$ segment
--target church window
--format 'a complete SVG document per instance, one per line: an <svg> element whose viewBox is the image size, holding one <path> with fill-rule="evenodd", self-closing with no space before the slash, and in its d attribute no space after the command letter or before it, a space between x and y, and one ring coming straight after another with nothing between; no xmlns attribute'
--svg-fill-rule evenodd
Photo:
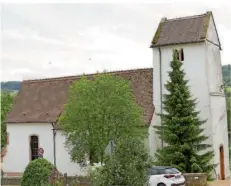
<svg viewBox="0 0 231 186"><path fill-rule="evenodd" d="M34 135L30 136L30 145L31 159L32 160L38 159L38 153L39 143L38 136Z"/></svg>

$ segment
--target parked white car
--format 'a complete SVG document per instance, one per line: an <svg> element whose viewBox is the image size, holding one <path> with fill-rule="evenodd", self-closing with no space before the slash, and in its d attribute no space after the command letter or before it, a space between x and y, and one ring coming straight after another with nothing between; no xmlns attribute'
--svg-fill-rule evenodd
<svg viewBox="0 0 231 186"><path fill-rule="evenodd" d="M153 166L155 167L150 168L148 172L149 174L149 186L185 186L185 179L181 172L175 168L171 167L157 166Z"/></svg>

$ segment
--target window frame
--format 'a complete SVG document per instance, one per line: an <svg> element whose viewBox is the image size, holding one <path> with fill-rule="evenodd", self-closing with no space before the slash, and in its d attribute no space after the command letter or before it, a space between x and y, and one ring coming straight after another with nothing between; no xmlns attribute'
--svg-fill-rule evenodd
<svg viewBox="0 0 231 186"><path fill-rule="evenodd" d="M37 134L33 134L29 135L29 162L35 160L39 158L38 154L37 153L37 158L36 159L32 159L32 155L33 157L32 153L31 142L33 136L36 136L38 139L38 150L40 146L40 144L39 135Z"/></svg>
<svg viewBox="0 0 231 186"><path fill-rule="evenodd" d="M175 49L177 52L177 60L181 62L185 61L184 60L184 52L183 48L179 48L181 49Z"/></svg>

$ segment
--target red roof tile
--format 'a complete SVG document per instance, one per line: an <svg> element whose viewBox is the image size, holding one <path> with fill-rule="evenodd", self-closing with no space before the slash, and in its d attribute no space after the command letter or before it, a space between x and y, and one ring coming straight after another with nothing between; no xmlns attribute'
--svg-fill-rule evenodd
<svg viewBox="0 0 231 186"><path fill-rule="evenodd" d="M8 114L6 120L7 123L45 123L56 122L58 118L62 112L65 104L67 100L69 86L75 81L78 81L82 76L72 76L70 77L64 77L47 79L35 80L31 80L23 81L11 111ZM144 112L144 119L146 124L149 125L154 111L153 100L153 72L152 68L147 69L141 69L124 71L112 72L108 72L113 75L117 75L126 79L130 81L137 103L143 108ZM85 75L91 79L95 74Z"/></svg>

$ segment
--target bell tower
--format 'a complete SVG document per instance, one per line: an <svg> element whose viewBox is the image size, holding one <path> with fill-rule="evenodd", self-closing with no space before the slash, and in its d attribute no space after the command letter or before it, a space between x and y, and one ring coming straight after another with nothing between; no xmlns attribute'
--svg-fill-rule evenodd
<svg viewBox="0 0 231 186"><path fill-rule="evenodd" d="M209 137L207 143L211 144L215 154L213 161L214 164L218 164L216 171L222 179L229 177L229 164L228 141L227 116L226 111L226 103L224 91L221 87L223 83L222 77L221 54L220 56L221 46L212 12L207 12L204 14L171 19L162 18L159 24L156 32L151 43L151 48L153 52L153 91L154 95L153 100L155 108L155 111L152 122L152 126L158 125L162 123L161 118L156 114L163 113L163 106L162 104L163 96L166 92L164 85L169 78L168 73L172 59L172 50L178 50L178 59L183 63L183 67L190 86L193 97L197 99L198 104L196 109L200 112L201 119L207 119L207 122L203 125L205 135ZM160 140L152 127L149 130L149 139L150 153L154 156L157 149L163 147L163 142ZM222 146L222 153L220 150Z"/></svg>

